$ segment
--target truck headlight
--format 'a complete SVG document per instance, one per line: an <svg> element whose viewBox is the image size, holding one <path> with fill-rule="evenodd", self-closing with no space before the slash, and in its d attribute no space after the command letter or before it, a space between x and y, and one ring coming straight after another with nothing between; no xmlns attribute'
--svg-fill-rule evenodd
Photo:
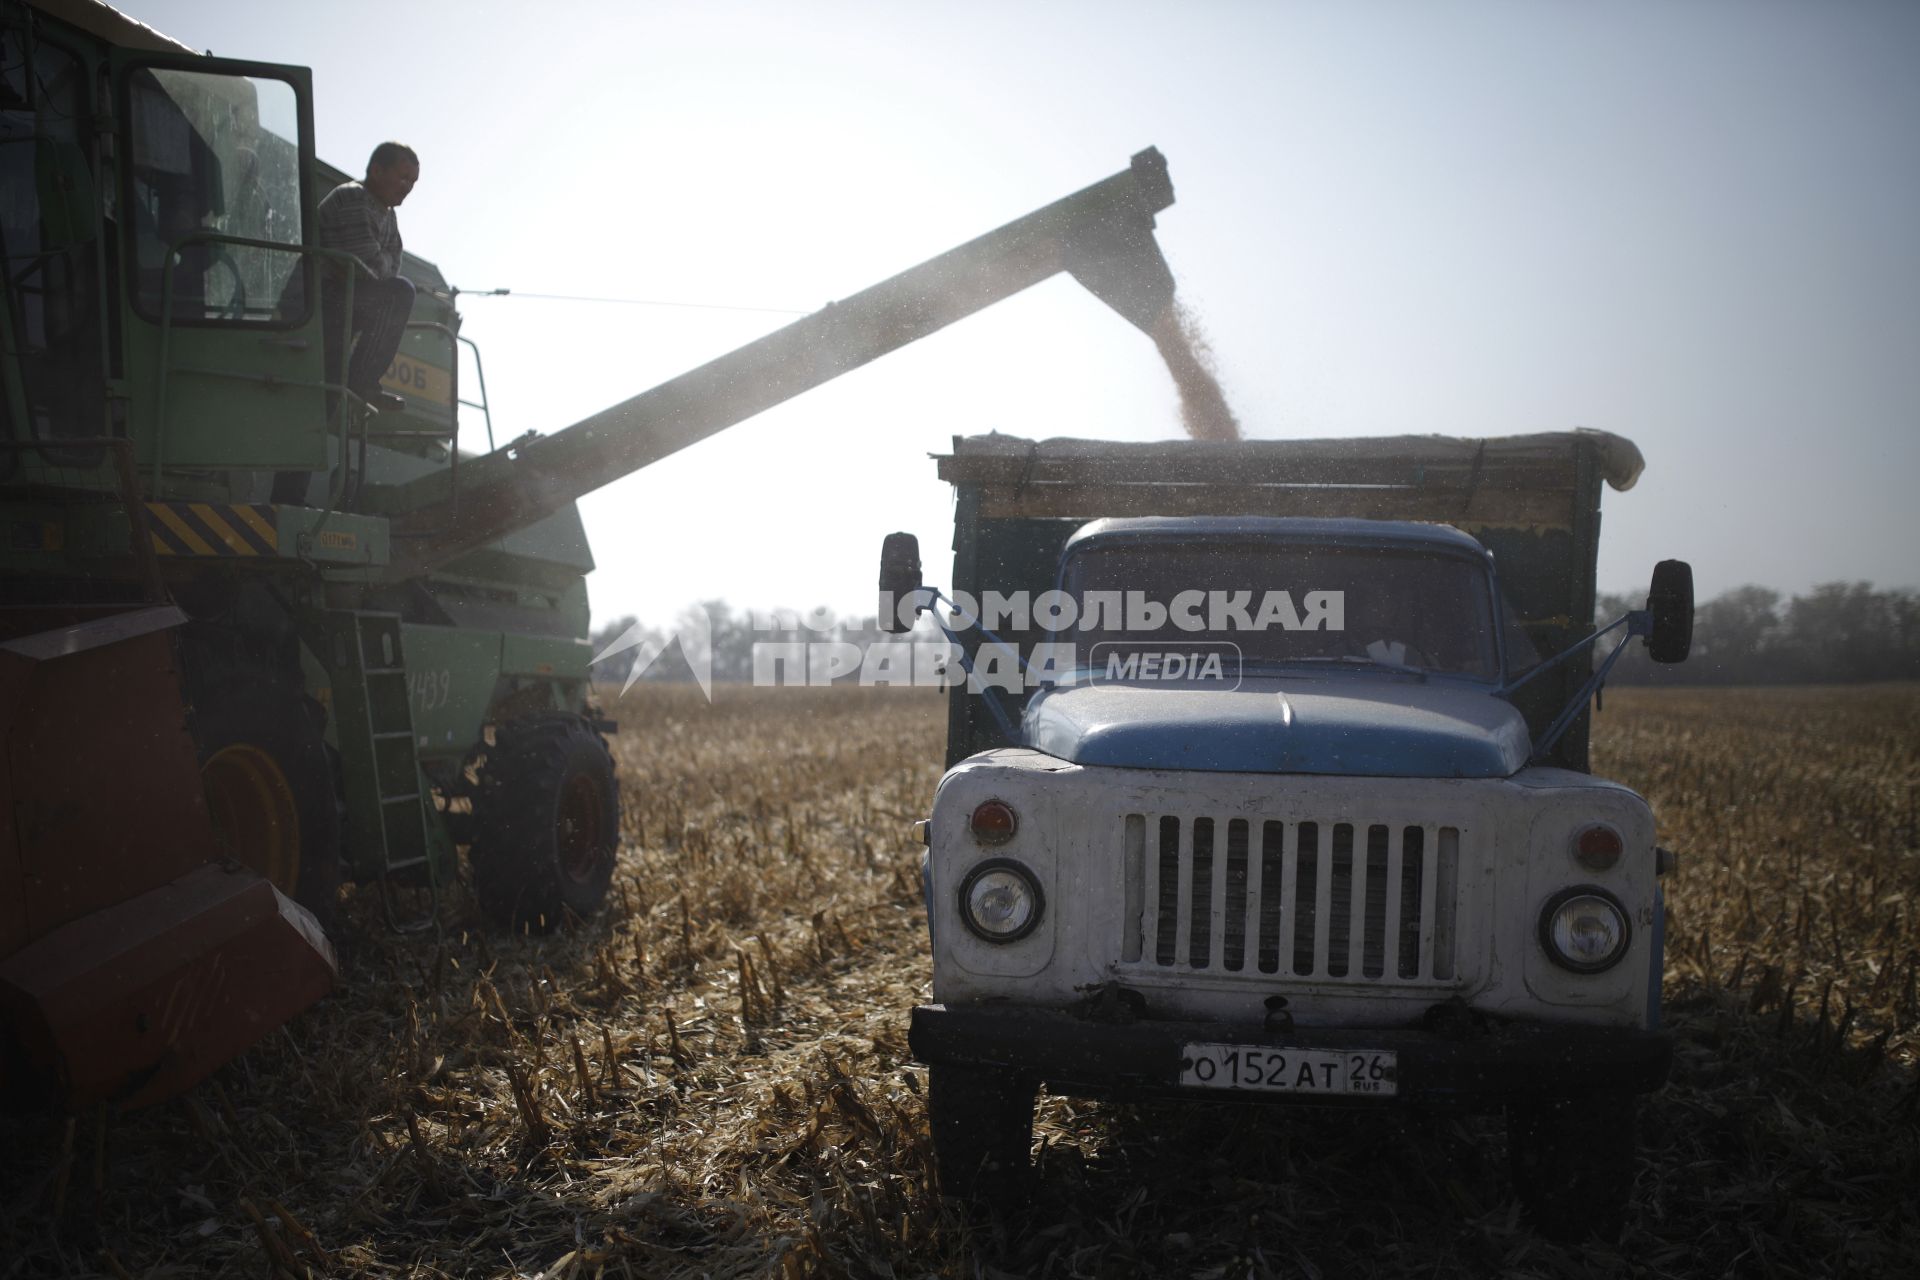
<svg viewBox="0 0 1920 1280"><path fill-rule="evenodd" d="M1037 927L1043 911L1043 899L1037 880L1024 865L1011 859L999 858L985 861L975 866L962 881L959 893L960 914L968 929L987 942L1009 943L1025 937Z"/></svg>
<svg viewBox="0 0 1920 1280"><path fill-rule="evenodd" d="M1612 895L1597 886L1575 886L1560 891L1547 901L1541 917L1539 933L1542 946L1556 964L1578 974L1597 974L1610 968L1626 955L1632 936L1627 912Z"/></svg>

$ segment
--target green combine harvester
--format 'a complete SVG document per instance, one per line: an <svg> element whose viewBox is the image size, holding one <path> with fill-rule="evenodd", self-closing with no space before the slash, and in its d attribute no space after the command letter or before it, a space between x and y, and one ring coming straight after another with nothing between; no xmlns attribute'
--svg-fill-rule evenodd
<svg viewBox="0 0 1920 1280"><path fill-rule="evenodd" d="M406 409L376 413L327 376L319 291L321 271L351 262L317 243L316 203L345 175L314 157L311 77L306 69L201 56L93 0L0 3L0 246L6 285L0 316L0 712L15 821L0 837L0 1070L62 1100L150 1098L183 1086L324 991L333 965L323 932L344 881L379 884L393 926L430 925L463 847L482 907L501 926L539 930L596 912L608 888L619 838L619 789L589 685L588 548L575 502L581 495L1064 270L1145 331L1166 315L1174 286L1151 229L1173 192L1159 152L1142 151L1125 171L553 435L496 442L482 386L465 387L455 295L435 265L408 254L403 271L419 288L409 332L383 383ZM157 1010L171 988L232 972L238 952L204 926L208 905L250 895L255 907L233 910L255 971L294 951L314 981L227 1002L156 1046L150 1017L82 995L90 980L137 987Z"/></svg>

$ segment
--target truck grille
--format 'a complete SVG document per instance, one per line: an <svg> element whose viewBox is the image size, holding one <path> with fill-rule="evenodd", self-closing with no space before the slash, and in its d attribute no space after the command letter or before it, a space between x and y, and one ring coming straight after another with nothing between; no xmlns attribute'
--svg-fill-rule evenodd
<svg viewBox="0 0 1920 1280"><path fill-rule="evenodd" d="M1195 818L1130 813L1125 817L1126 895L1122 961L1161 969L1268 975L1346 983L1444 983L1454 980L1459 829L1443 825Z"/></svg>

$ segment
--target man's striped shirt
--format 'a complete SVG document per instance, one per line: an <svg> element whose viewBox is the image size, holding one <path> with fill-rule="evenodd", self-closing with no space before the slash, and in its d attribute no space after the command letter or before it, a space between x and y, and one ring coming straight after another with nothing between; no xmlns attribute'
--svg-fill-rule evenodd
<svg viewBox="0 0 1920 1280"><path fill-rule="evenodd" d="M318 211L321 244L325 247L344 250L353 254L379 279L391 279L400 272L402 243L394 210L379 202L359 181L348 181L336 187L322 199Z"/></svg>

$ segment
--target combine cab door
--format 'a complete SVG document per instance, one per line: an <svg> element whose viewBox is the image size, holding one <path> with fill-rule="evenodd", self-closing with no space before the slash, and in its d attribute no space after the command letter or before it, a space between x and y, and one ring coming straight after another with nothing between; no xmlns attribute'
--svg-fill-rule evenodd
<svg viewBox="0 0 1920 1280"><path fill-rule="evenodd" d="M313 264L301 252L316 234L310 74L302 68L215 59L145 55L123 50L114 55L119 157L116 227L120 249L127 381L132 390L132 426L142 465L172 468L318 470L327 464L322 328Z"/></svg>

